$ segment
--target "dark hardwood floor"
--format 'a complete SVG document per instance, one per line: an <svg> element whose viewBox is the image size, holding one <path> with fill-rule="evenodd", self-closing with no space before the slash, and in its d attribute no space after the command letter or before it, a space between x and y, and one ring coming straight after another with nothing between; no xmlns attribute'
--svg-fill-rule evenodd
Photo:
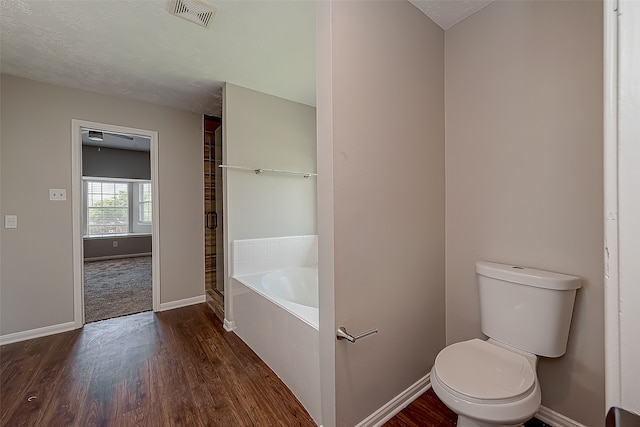
<svg viewBox="0 0 640 427"><path fill-rule="evenodd" d="M455 427L457 422L457 415L442 403L435 394L432 389L428 390L385 424L384 427Z"/></svg>
<svg viewBox="0 0 640 427"><path fill-rule="evenodd" d="M296 398L270 369L235 334L224 332L220 321L204 302L197 305L158 313L148 312L87 324L83 329L7 345L0 347L0 425L4 427L93 426L110 427L219 426L226 427L259 426L312 426L316 425ZM384 427L452 427L456 425L456 416L429 390L386 423ZM546 426L538 421L526 426Z"/></svg>
<svg viewBox="0 0 640 427"><path fill-rule="evenodd" d="M314 422L295 397L269 368L235 334L224 332L220 322L205 303L155 314L149 312L88 324L83 329L8 345L0 347L0 421L2 426L20 427L27 426L314 426Z"/></svg>

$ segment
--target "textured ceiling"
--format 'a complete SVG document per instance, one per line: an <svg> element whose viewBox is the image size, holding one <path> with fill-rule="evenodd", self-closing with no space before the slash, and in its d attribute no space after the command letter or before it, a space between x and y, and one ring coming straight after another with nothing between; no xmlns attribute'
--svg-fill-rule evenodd
<svg viewBox="0 0 640 427"><path fill-rule="evenodd" d="M443 29L446 30L459 22L475 13L492 2L494 0L408 0Z"/></svg>
<svg viewBox="0 0 640 427"><path fill-rule="evenodd" d="M224 81L309 105L315 105L315 1L309 0L206 0L218 9L210 30L167 13L168 0L0 0L0 72L51 83L112 95L117 95L217 116L221 116L221 89ZM409 0L445 30L488 4L491 0Z"/></svg>
<svg viewBox="0 0 640 427"><path fill-rule="evenodd" d="M315 2L302 0L290 1L210 1L218 10L211 29L205 29L183 19L170 15L167 10L169 0L92 0L80 1L58 0L0 0L0 72L111 95L118 95L153 103L219 116L221 112L221 87L225 81L305 104L315 105Z"/></svg>

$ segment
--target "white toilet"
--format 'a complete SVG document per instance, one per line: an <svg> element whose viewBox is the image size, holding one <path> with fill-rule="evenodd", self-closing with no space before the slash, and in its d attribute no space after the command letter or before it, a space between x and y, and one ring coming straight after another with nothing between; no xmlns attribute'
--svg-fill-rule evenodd
<svg viewBox="0 0 640 427"><path fill-rule="evenodd" d="M476 272L479 288L482 332L491 338L486 341L476 339L452 344L441 351L437 356L430 375L433 390L443 403L458 414L458 427L475 426L509 426L520 425L536 413L541 403L541 393L536 371L538 356L557 357L565 354L576 290L582 285L579 277L520 267L486 262L476 262Z"/></svg>

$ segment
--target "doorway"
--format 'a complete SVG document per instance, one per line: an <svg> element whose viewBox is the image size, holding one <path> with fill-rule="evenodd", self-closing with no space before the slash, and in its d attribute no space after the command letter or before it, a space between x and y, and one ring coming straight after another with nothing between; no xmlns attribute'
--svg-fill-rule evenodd
<svg viewBox="0 0 640 427"><path fill-rule="evenodd" d="M74 288L74 322L77 328L85 323L159 308L159 232L157 174L158 169L157 132L78 120L72 120L72 185Z"/></svg>
<svg viewBox="0 0 640 427"><path fill-rule="evenodd" d="M86 323L152 310L152 236L152 203L150 168L150 137L112 133L82 127L83 218L84 316Z"/></svg>

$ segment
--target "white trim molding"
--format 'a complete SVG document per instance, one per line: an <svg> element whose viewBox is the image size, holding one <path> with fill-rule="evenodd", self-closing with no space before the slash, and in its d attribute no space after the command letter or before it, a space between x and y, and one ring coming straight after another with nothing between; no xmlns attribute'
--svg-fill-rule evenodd
<svg viewBox="0 0 640 427"><path fill-rule="evenodd" d="M0 336L0 345L10 344L13 343L42 337L59 333L66 332L77 329L74 321L60 324L54 325L18 332Z"/></svg>
<svg viewBox="0 0 640 427"><path fill-rule="evenodd" d="M544 406L541 406L537 413L535 414L535 418L541 421L554 427L587 427L582 424L567 417ZM604 420L604 414L603 417Z"/></svg>
<svg viewBox="0 0 640 427"><path fill-rule="evenodd" d="M637 261L640 250L640 201L637 190L640 177L637 161L640 155L640 146L637 142L640 134L640 94L637 90L640 84L640 61L637 52L640 47L640 2L633 0L609 0L604 2L605 28L605 121L604 162L605 182L605 339L605 411L614 406L633 413L640 413L640 344L637 327L640 322L640 277L637 266Z"/></svg>
<svg viewBox="0 0 640 427"><path fill-rule="evenodd" d="M81 126L85 123L72 118L71 124L72 182L71 186L72 218L72 245L73 279L74 300L73 304L74 310L74 328L81 328L84 324L84 307L83 260L84 254L82 213L83 214L82 190L83 186L82 179L82 151Z"/></svg>
<svg viewBox="0 0 640 427"><path fill-rule="evenodd" d="M400 412L429 389L431 389L430 372L366 418L356 425L356 427L380 427ZM586 427L586 426L565 416L546 407L542 406L534 416L539 420L554 427ZM225 319L225 330L226 328L226 321Z"/></svg>
<svg viewBox="0 0 640 427"><path fill-rule="evenodd" d="M159 164L158 149L158 131L153 131L93 122L83 120L71 119L72 187L72 206L73 242L72 246L73 256L74 315L74 322L75 328L81 328L84 324L84 298L83 265L84 258L83 239L82 164L82 147L81 132L83 127L102 130L108 132L139 135L150 138L150 158L152 190L152 213L153 217L152 232L152 305L154 311L158 311L160 307L161 282L160 277L160 233L158 168Z"/></svg>
<svg viewBox="0 0 640 427"><path fill-rule="evenodd" d="M379 427L392 418L428 390L431 386L430 377L430 372L416 382L366 418L356 425L356 427Z"/></svg>
<svg viewBox="0 0 640 427"><path fill-rule="evenodd" d="M638 53L640 49L640 2L636 0L621 0L619 12L619 63L618 156L618 177L619 245L618 252L620 313L619 311L620 361L620 408L635 414L640 414L640 343L638 329L640 321L640 272L637 265L640 252L640 199L638 195L638 183L640 183L640 170L637 163L640 158L640 120L640 90L640 57Z"/></svg>
<svg viewBox="0 0 640 427"><path fill-rule="evenodd" d="M230 321L226 318L225 318L223 323L223 327L225 331L230 332L234 331L236 328L236 326L235 321Z"/></svg>
<svg viewBox="0 0 640 427"><path fill-rule="evenodd" d="M160 262L161 256L160 243L161 239L160 226L160 203L159 180L159 143L157 131L148 131L151 137L150 146L150 167L152 187L152 307L154 311L160 310L161 296L161 279Z"/></svg>
<svg viewBox="0 0 640 427"><path fill-rule="evenodd" d="M204 293L203 295L184 299L178 300L173 301L165 303L161 303L158 311L164 311L192 305L206 302L206 297Z"/></svg>
<svg viewBox="0 0 640 427"><path fill-rule="evenodd" d="M605 0L603 4L604 26L604 147L603 153L604 157L604 246L603 250L605 270L604 284L605 332L605 409L620 405L621 399L619 315L620 311L619 301L618 232L618 57L618 0Z"/></svg>

